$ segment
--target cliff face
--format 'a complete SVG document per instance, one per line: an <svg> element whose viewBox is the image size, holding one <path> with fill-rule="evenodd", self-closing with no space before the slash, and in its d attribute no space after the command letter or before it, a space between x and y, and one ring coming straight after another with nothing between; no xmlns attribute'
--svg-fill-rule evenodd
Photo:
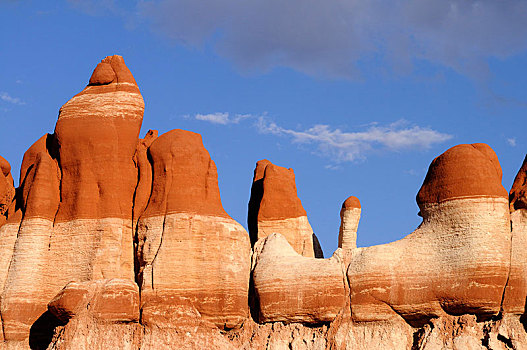
<svg viewBox="0 0 527 350"><path fill-rule="evenodd" d="M501 184L501 168L496 154L485 144L457 145L433 160L417 197L423 221L416 230L397 242L371 247L355 247L361 211L360 200L351 195L342 206L338 248L330 259L324 259L297 193L294 172L263 159L256 164L248 213L249 233L224 211L220 197L216 165L205 148L199 134L176 129L159 136L154 130L139 138L144 106L138 85L120 56L111 56L97 65L86 88L61 107L54 133L44 135L26 151L20 171L20 186L15 189L9 163L0 156L0 349L442 349L527 349L527 334L524 324L527 293L527 157L509 194Z"/></svg>

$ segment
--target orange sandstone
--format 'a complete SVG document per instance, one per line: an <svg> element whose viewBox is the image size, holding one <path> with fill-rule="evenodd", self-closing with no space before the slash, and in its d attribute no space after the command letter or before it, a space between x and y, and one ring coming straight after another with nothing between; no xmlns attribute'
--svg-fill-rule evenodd
<svg viewBox="0 0 527 350"><path fill-rule="evenodd" d="M259 240L274 232L282 234L296 251L301 255L311 257L315 256L313 238L313 231L308 221L306 213L297 194L294 171L290 169L274 165L269 160L260 160L257 164L254 174L249 205L248 222L250 236L253 245Z"/></svg>

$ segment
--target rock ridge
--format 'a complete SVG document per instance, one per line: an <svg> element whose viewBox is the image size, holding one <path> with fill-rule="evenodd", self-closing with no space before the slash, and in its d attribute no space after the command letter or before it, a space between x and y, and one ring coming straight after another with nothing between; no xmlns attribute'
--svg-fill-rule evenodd
<svg viewBox="0 0 527 350"><path fill-rule="evenodd" d="M337 251L325 260L298 194L293 169L278 166L265 159L256 163L248 208L248 232L228 214L222 206L216 165L198 133L177 129L161 134L151 129L140 139L144 102L135 79L120 55L106 57L95 68L86 87L61 107L53 134L45 134L25 152L20 171L20 185L15 189L9 163L0 156L0 349L376 349L527 349L526 314L527 286L527 156L508 194L502 184L502 171L497 155L488 145L480 143L456 145L434 159L416 197L423 223L400 241L369 247L356 247L362 208L358 197L350 196L341 204Z"/></svg>

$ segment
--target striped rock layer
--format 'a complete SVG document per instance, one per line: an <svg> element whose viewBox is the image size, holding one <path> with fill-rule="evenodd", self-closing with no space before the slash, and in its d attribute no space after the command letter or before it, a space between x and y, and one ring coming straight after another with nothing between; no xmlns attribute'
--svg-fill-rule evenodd
<svg viewBox="0 0 527 350"><path fill-rule="evenodd" d="M360 219L361 211L361 207L359 199L356 197L352 196L345 200L343 204L340 212L341 222L338 239L338 247L347 250L356 248L357 232L358 227Z"/></svg>
<svg viewBox="0 0 527 350"><path fill-rule="evenodd" d="M97 66L86 88L66 103L60 110L54 134L42 136L25 154L21 170L21 184L17 201L21 218L2 297L1 311L4 322L4 334L7 340L18 340L26 338L32 323L43 314L50 299L70 281L83 281L106 278L121 278L134 279L132 220L133 197L137 180L136 169L133 160L145 105L136 83L121 56L112 56L105 59Z"/></svg>
<svg viewBox="0 0 527 350"><path fill-rule="evenodd" d="M316 251L320 250L315 246L313 229L309 223L306 212L298 198L293 169L276 166L266 159L257 162L254 174L249 205L248 222L250 238L253 245L259 240L264 238L273 233L279 233L286 238L296 252L303 256L314 257Z"/></svg>
<svg viewBox="0 0 527 350"><path fill-rule="evenodd" d="M75 283L92 288L100 281L126 281L114 285L114 295L121 297L128 295L126 283L135 284L138 297L138 281L143 289L140 305L137 298L114 299L98 298L91 301L90 318L97 314L94 303L107 314L129 310L138 315L141 309L144 323L159 325L166 316L170 319L170 308L182 306L194 310L211 324L231 328L241 323L247 316L250 261L250 244L247 232L224 212L219 195L216 167L197 134L176 130L158 137L156 131L149 131L143 140L138 138L144 110L144 102L134 79L121 56L110 56L97 65L86 88L66 103L60 110L54 133L45 135L25 152L20 174L21 183L15 194L9 163L0 158L0 269L2 338L10 348L25 348L29 339L32 347L41 347L47 337L41 335L46 323L70 321L55 308L47 309L51 300L69 301L78 292ZM86 318L88 314L75 312L71 319ZM139 316L135 317L118 322L138 322Z"/></svg>
<svg viewBox="0 0 527 350"><path fill-rule="evenodd" d="M20 186L15 189L7 160L0 159L0 349L286 349L481 349L527 348L527 333L524 326L527 291L527 158L508 195L501 183L501 169L495 153L485 144L458 145L433 160L417 198L423 222L415 231L399 241L372 247L356 248L356 239L361 210L358 198L350 197L342 204L339 248L330 259L314 259L323 255L297 194L293 170L258 161L254 174L248 217L249 234L225 212L221 203L216 167L198 134L176 129L159 136L155 130L138 139L144 106L137 84L120 56L110 56L97 65L86 88L61 107L54 133L44 135L26 151L20 171Z"/></svg>
<svg viewBox="0 0 527 350"><path fill-rule="evenodd" d="M317 323L332 321L346 304L346 296L342 264L337 254L329 259L316 259L299 255L281 234L274 233L256 243L254 259L254 266L252 274L258 307L259 322L294 322Z"/></svg>
<svg viewBox="0 0 527 350"><path fill-rule="evenodd" d="M486 144L454 146L433 161L417 197L423 222L417 230L401 240L383 245L357 249L353 254L347 273L351 291L351 305L353 318L358 321L368 321L383 320L400 316L413 325L422 325L432 318L448 314L458 315L468 313L484 318L500 313L502 299L509 272L511 245L510 221L507 193L501 184L501 170L496 155Z"/></svg>
<svg viewBox="0 0 527 350"><path fill-rule="evenodd" d="M166 326L173 323L173 309L185 304L194 309L205 319L220 327L232 328L238 325L247 317L250 262L250 244L248 234L242 226L228 216L221 204L216 167L203 145L200 135L188 131L173 130L154 140L148 150L153 176L152 191L146 209L139 219L137 232L143 319L146 323Z"/></svg>

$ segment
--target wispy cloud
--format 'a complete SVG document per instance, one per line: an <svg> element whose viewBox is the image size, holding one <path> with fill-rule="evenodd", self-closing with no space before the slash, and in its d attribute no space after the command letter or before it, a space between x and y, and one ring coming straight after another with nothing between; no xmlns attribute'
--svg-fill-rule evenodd
<svg viewBox="0 0 527 350"><path fill-rule="evenodd" d="M0 98L1 100L12 104L19 105L23 105L26 103L19 98L14 97L10 96L7 92L0 92Z"/></svg>
<svg viewBox="0 0 527 350"><path fill-rule="evenodd" d="M346 132L336 128L332 128L328 125L320 124L304 130L295 130L282 127L264 117L259 117L257 123L258 130L263 133L290 137L293 143L304 144L312 144L324 155L330 156L337 162L351 161L363 158L369 151L376 150L398 151L405 150L427 149L434 145L451 139L452 135L439 132L431 129L418 126L408 126L407 122L403 120L384 126L374 125L363 131L353 132Z"/></svg>
<svg viewBox="0 0 527 350"><path fill-rule="evenodd" d="M218 113L204 114L197 114L193 117L197 120L206 121L211 123L224 125L231 124L237 124L241 121L248 118L253 117L248 114L237 114L233 116L230 116L229 113L223 112L216 112Z"/></svg>
<svg viewBox="0 0 527 350"><path fill-rule="evenodd" d="M286 66L310 74L346 78L360 78L362 65L372 62L380 67L390 66L401 72L411 71L414 64L423 60L451 68L459 72L473 76L485 76L489 70L488 59L493 58L501 59L523 52L527 49L527 2L523 0L395 0L391 1L377 0L335 1L305 0L255 0L251 1L195 0L153 0L139 2L137 13L139 17L148 19L155 30L185 45L199 47L212 42L214 47L219 54L232 60L244 69L267 69L279 66ZM110 1L98 0L94 3L106 3Z"/></svg>
<svg viewBox="0 0 527 350"><path fill-rule="evenodd" d="M507 138L507 142L511 147L515 147L517 143L517 142L516 138L512 137L514 138Z"/></svg>
<svg viewBox="0 0 527 350"><path fill-rule="evenodd" d="M186 116L185 117L220 125L237 124L244 120L253 120L252 126L258 133L275 135L289 138L292 143L314 146L314 151L320 155L331 158L333 162L327 169L336 169L336 163L351 161L365 158L368 153L374 151L395 151L428 149L434 145L444 142L452 138L452 136L429 128L411 125L407 121L402 120L383 126L373 122L363 126L363 131L349 132L323 124L319 124L303 130L296 130L283 127L268 118L265 113L263 115L239 114L231 116L227 111L207 114L195 114L194 117Z"/></svg>

